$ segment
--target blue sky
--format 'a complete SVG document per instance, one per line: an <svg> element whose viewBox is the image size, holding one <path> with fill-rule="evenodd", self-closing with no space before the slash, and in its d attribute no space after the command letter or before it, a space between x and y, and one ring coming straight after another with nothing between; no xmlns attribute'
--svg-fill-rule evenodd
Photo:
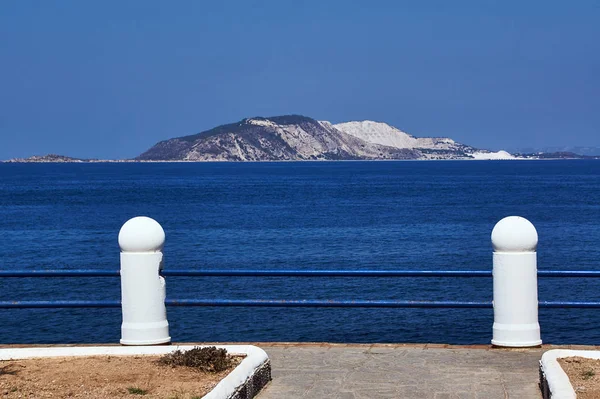
<svg viewBox="0 0 600 399"><path fill-rule="evenodd" d="M20 1L0 2L0 159L50 153L82 157L119 158L134 157L160 140L193 133L251 116L301 114L334 122L369 119L386 122L417 136L448 136L466 144L493 149L519 147L575 145L600 146L600 2L596 1L332 1L95 1Z"/></svg>

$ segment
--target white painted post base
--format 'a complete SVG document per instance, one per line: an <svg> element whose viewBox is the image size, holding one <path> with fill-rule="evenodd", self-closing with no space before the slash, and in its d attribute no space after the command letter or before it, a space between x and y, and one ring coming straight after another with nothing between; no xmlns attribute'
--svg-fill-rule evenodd
<svg viewBox="0 0 600 399"><path fill-rule="evenodd" d="M492 232L492 241L494 249L493 262L493 297L494 317L492 345L507 347L527 347L542 345L538 318L537 263L537 250L538 236L535 228L528 220L521 217L512 216L503 219L497 223Z"/></svg>
<svg viewBox="0 0 600 399"><path fill-rule="evenodd" d="M122 335L120 343L124 345L152 345L168 343L172 340L169 335L169 326L166 315L165 299L166 293L165 280L159 274L163 260L162 250L165 239L165 233L159 223L148 217L137 217L125 222L119 234L119 244L121 248L121 281L123 322L121 327Z"/></svg>

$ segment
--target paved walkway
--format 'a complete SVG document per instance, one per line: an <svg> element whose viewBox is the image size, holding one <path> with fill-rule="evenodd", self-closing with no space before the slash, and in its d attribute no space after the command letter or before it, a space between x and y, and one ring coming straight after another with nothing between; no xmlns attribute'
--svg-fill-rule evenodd
<svg viewBox="0 0 600 399"><path fill-rule="evenodd" d="M540 399L538 364L542 353L551 348L519 349L491 349L485 346L475 347L453 347L445 345L305 345L259 344L271 357L273 381L259 394L258 399L284 399L303 398L324 399L429 398L436 399L469 398L492 399L497 398Z"/></svg>
<svg viewBox="0 0 600 399"><path fill-rule="evenodd" d="M251 344L263 348L271 359L273 379L256 398L261 399L291 399L300 398L323 399L378 399L383 398L418 399L422 398L441 399L507 399L540 399L538 362L545 351L552 349L567 349L600 350L599 346L566 345L562 346L546 345L540 348L524 349L498 349L484 345L466 346L455 346L432 344L380 344L370 345L303 343L228 343L233 344ZM81 346L75 345L0 345L0 347L45 346ZM206 345L209 343L191 343L198 345Z"/></svg>

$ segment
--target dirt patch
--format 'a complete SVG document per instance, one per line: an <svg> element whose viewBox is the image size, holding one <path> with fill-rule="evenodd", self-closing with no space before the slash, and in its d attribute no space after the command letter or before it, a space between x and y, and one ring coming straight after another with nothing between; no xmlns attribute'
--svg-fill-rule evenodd
<svg viewBox="0 0 600 399"><path fill-rule="evenodd" d="M95 398L99 399L118 398L156 398L187 399L200 398L207 393L234 368L240 363L243 357L233 357L232 367L218 373L209 373L186 367L173 367L158 363L159 356L94 356L84 357L41 358L36 359L0 361L0 398Z"/></svg>
<svg viewBox="0 0 600 399"><path fill-rule="evenodd" d="M600 360L591 359L580 357L569 357L565 358L559 358L558 361L561 366L566 373L577 395L577 398L588 399L600 399Z"/></svg>

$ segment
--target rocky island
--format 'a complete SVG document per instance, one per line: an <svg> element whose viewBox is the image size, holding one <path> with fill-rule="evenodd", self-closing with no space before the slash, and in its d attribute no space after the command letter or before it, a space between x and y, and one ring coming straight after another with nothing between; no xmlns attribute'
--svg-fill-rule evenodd
<svg viewBox="0 0 600 399"><path fill-rule="evenodd" d="M335 124L298 115L289 115L265 118L261 117L248 118L235 123L220 126L197 134L170 139L160 142L135 159L141 161L274 161L330 160L451 159L510 159L514 157L505 151L491 152L455 142L449 138L417 138L385 123L368 121Z"/></svg>
<svg viewBox="0 0 600 399"><path fill-rule="evenodd" d="M115 162L136 162L133 160L112 160L92 159L76 158L62 155L52 154L48 154L41 156L37 155L26 158L15 158L8 160L4 161L0 161L6 163L92 163Z"/></svg>
<svg viewBox="0 0 600 399"><path fill-rule="evenodd" d="M12 163L69 163L86 162L90 162L91 160L75 158L61 155L52 154L48 154L43 156L33 156L26 158L14 158L3 162Z"/></svg>
<svg viewBox="0 0 600 399"><path fill-rule="evenodd" d="M287 115L283 116L246 118L238 122L219 126L199 133L165 140L158 143L134 159L111 161L73 158L54 154L20 159L13 159L5 162L174 162L189 161L278 161L337 160L474 160L599 158L578 155L570 152L544 153L527 153L511 154L505 151L494 152L459 143L448 137L416 137L383 122L359 121L334 124L327 121L319 121L302 115Z"/></svg>

